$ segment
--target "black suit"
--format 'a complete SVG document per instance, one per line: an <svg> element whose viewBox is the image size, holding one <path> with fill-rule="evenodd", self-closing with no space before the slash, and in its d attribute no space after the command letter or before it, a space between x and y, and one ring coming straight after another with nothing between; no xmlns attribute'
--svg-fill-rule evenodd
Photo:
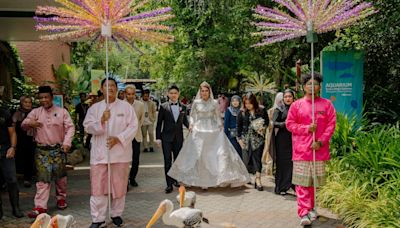
<svg viewBox="0 0 400 228"><path fill-rule="evenodd" d="M168 176L167 174L172 164L172 154L175 161L182 147L184 138L183 135L183 125L189 128L189 123L188 123L186 107L179 103L179 115L177 121L175 121L173 113L171 109L171 104L168 102L164 102L160 107L158 115L156 131L156 139L162 141L162 147L164 158L164 163L167 186L171 186L175 180Z"/></svg>

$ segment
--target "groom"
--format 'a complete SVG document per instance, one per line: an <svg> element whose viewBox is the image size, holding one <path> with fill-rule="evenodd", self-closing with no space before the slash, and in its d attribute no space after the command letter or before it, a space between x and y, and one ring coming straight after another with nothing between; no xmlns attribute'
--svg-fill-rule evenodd
<svg viewBox="0 0 400 228"><path fill-rule="evenodd" d="M189 128L189 125L187 117L186 107L178 102L179 96L179 88L175 85L173 85L168 88L168 94L169 100L161 105L159 110L156 131L156 141L159 147L162 145L164 160L165 175L167 184L167 188L164 190L167 194L173 191L172 185L178 186L177 181L167 175L168 172L171 167L172 163L172 155L174 161L175 161L182 147L184 138L183 135L183 124L187 128Z"/></svg>

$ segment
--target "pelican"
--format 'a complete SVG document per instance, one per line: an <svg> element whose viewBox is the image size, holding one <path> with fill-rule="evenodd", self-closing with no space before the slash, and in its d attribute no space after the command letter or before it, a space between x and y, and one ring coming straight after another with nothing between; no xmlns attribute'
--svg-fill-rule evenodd
<svg viewBox="0 0 400 228"><path fill-rule="evenodd" d="M179 193L180 193L176 198L179 203L181 208L184 207L189 207L194 208L195 206L196 200L196 196L195 192L191 191L186 191L186 190L184 186L185 185L181 185L179 189Z"/></svg>
<svg viewBox="0 0 400 228"><path fill-rule="evenodd" d="M181 228L192 228L201 227L202 222L208 223L208 219L204 218L201 210L187 207L183 207L178 209L174 211L173 209L174 207L172 201L166 199L160 203L159 207L149 222L146 226L146 228L151 228L162 215L162 219L164 224L173 226Z"/></svg>
<svg viewBox="0 0 400 228"><path fill-rule="evenodd" d="M62 215L56 214L58 215L53 216L50 221L48 226L46 227L49 228L72 228L75 224L75 220L73 216L71 215L64 216Z"/></svg>
<svg viewBox="0 0 400 228"><path fill-rule="evenodd" d="M43 214L39 214L36 218L34 222L30 227L31 228L47 228L49 224L51 219L50 215L49 215L45 213L41 213Z"/></svg>

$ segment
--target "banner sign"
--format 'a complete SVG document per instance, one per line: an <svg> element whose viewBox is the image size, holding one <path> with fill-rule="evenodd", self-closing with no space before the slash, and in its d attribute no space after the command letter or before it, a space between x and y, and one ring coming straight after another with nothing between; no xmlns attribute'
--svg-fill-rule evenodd
<svg viewBox="0 0 400 228"><path fill-rule="evenodd" d="M57 106L61 108L64 108L63 99L63 95L53 95L53 103L56 107Z"/></svg>
<svg viewBox="0 0 400 228"><path fill-rule="evenodd" d="M104 70L92 69L91 72L91 94L93 95L97 95L97 91L100 90L101 84L100 86L101 81L105 78L105 74Z"/></svg>
<svg viewBox="0 0 400 228"><path fill-rule="evenodd" d="M323 74L322 92L321 96L331 100L334 105L337 112L341 112L350 116L354 114L361 117L363 104L363 77L364 53L360 51L323 51L321 56L322 76Z"/></svg>

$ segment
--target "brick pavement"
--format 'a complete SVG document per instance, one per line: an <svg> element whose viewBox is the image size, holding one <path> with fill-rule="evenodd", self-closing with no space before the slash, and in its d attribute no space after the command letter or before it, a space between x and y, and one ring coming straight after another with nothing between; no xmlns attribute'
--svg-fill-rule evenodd
<svg viewBox="0 0 400 228"><path fill-rule="evenodd" d="M273 181L271 177L263 176L263 182L265 189L262 193L249 186L238 188L210 188L207 192L197 188L188 189L197 193L197 202L196 207L203 210L204 214L210 221L210 225L204 225L203 227L273 228L283 228L300 227L296 212L296 199L293 195L281 196L273 194ZM162 200L167 198L175 202L175 198L178 193L177 190L167 196L164 192L165 182L162 166L162 155L159 151L152 153L142 153L141 160L141 166L137 179L140 186L136 188L131 188L127 195L125 211L123 217L127 227L144 227ZM53 188L52 195L49 201L49 214L72 214L77 220L77 227L89 227L90 221L89 199L90 195L89 170L69 171L68 194L68 201L69 207L63 211L56 210ZM28 227L32 220L26 217L21 219L14 219L11 215L10 207L7 194L3 192L2 197L5 216L0 222L0 227L8 228L21 227ZM21 187L21 209L26 213L33 207L34 188L28 189ZM335 216L324 210L319 210L324 217L314 223L313 227L321 227L326 228L339 226L339 221L335 220ZM160 220L154 227L158 228L165 227Z"/></svg>

